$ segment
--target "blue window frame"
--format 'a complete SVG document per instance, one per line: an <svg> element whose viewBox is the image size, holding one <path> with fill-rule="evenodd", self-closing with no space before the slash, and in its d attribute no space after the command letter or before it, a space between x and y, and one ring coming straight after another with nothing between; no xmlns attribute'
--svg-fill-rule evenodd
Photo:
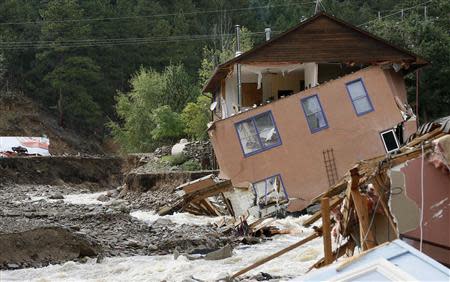
<svg viewBox="0 0 450 282"><path fill-rule="evenodd" d="M324 129L328 128L328 123L326 117L319 99L317 94L310 96L301 99L301 105L303 109L308 125L310 129L311 133L314 133Z"/></svg>
<svg viewBox="0 0 450 282"><path fill-rule="evenodd" d="M282 178L280 174L277 174L259 181L253 183L253 188L256 195L257 204L267 205L269 198L276 197L277 202L288 200L288 195L285 188Z"/></svg>
<svg viewBox="0 0 450 282"><path fill-rule="evenodd" d="M360 116L368 113L374 111L374 109L366 88L361 78L348 82L346 85L347 90L357 116Z"/></svg>
<svg viewBox="0 0 450 282"><path fill-rule="evenodd" d="M236 131L245 157L247 157L274 147L281 145L281 140L271 110L239 122L235 124Z"/></svg>

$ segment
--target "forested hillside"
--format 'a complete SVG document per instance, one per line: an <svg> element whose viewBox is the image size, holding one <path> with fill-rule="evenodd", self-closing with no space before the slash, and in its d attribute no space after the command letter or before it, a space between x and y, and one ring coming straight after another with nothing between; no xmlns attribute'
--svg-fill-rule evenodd
<svg viewBox="0 0 450 282"><path fill-rule="evenodd" d="M0 5L0 92L22 91L60 120L61 124L88 135L93 132L102 136L112 134L123 144L129 142L129 151L150 150L160 143L171 142L179 137L204 138L204 121L208 119L207 110L208 102L199 97L201 86L213 66L232 56L233 44L233 25L238 24L245 27L246 49L264 40L264 27L271 27L276 34L313 15L316 8L315 1L299 0L44 0L37 1L17 0L1 0ZM450 114L450 2L446 0L421 1L415 0L324 0L319 8L420 54L431 61L432 65L422 71L420 85L421 98L420 107L422 118L429 119ZM412 74L408 81L413 94L415 82ZM140 140L147 140L148 144L142 144Z"/></svg>

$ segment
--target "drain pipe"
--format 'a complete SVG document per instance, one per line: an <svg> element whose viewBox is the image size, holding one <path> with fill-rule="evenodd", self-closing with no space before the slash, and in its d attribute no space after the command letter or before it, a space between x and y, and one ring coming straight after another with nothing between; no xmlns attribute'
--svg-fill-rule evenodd
<svg viewBox="0 0 450 282"><path fill-rule="evenodd" d="M241 66L238 62L237 67L237 84L238 104L238 110L240 110L242 102L242 95L241 90L242 92L241 81ZM238 25L235 26L236 30L236 50L235 57L237 57L241 55L242 53L240 49L240 26Z"/></svg>
<svg viewBox="0 0 450 282"><path fill-rule="evenodd" d="M265 28L265 37L266 41L269 41L271 38L271 28L269 27L267 28Z"/></svg>

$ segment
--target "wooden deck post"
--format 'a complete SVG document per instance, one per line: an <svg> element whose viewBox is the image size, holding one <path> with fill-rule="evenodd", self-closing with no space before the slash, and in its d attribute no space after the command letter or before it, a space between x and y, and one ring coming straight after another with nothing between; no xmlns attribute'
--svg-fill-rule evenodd
<svg viewBox="0 0 450 282"><path fill-rule="evenodd" d="M369 218L367 206L367 198L362 196L359 191L359 182L360 176L358 172L358 168L354 168L350 170L351 176L351 195L358 217L360 233L360 243L362 251L370 249L376 246L374 237L369 227Z"/></svg>
<svg viewBox="0 0 450 282"><path fill-rule="evenodd" d="M323 235L324 253L324 264L327 265L332 263L333 261L333 257L331 241L331 230L330 215L329 198L325 197L321 199L321 211L322 215L323 231L322 237Z"/></svg>

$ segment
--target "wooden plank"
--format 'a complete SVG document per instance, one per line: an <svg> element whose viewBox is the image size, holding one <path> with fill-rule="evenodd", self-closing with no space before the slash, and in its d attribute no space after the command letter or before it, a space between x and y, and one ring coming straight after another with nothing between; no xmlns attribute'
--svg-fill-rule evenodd
<svg viewBox="0 0 450 282"><path fill-rule="evenodd" d="M247 272L280 256L296 248L301 246L310 241L320 236L318 232L315 232L315 233L305 238L300 241L285 248L265 258L259 260L253 264L237 272L230 277L230 279L234 279L239 276Z"/></svg>
<svg viewBox="0 0 450 282"><path fill-rule="evenodd" d="M186 211L195 215L203 215L204 213L204 212L198 209L192 207L192 205L188 205L188 206L184 208L184 211Z"/></svg>
<svg viewBox="0 0 450 282"><path fill-rule="evenodd" d="M427 140L434 137L438 135L443 132L442 131L441 128L438 128L421 136L413 139L411 142L407 143L404 147L405 149L409 147L413 147L421 143L422 141Z"/></svg>
<svg viewBox="0 0 450 282"><path fill-rule="evenodd" d="M214 212L210 210L204 200L204 199L201 200L196 204L204 210L204 215L211 216L215 216Z"/></svg>
<svg viewBox="0 0 450 282"><path fill-rule="evenodd" d="M204 177L185 183L177 187L177 190L182 188L185 193L187 194L209 187L214 186L216 183L214 179L215 175L211 174Z"/></svg>
<svg viewBox="0 0 450 282"><path fill-rule="evenodd" d="M334 251L333 252L333 258L337 260L339 258L348 253L346 251L354 249L355 245L355 243L353 240L349 239L344 245L342 245ZM321 259L317 261L314 265L309 268L307 272L311 271L314 268L319 268L325 266L325 259L323 256Z"/></svg>
<svg viewBox="0 0 450 282"><path fill-rule="evenodd" d="M349 182L345 197L344 206L342 210L343 218L341 235L346 236L348 227L351 217L353 210L353 204L351 196L351 182Z"/></svg>
<svg viewBox="0 0 450 282"><path fill-rule="evenodd" d="M322 235L324 247L325 266L326 265L331 264L333 260L332 252L331 237L331 232L330 211L330 207L329 198L326 197L321 200L321 205L323 229Z"/></svg>
<svg viewBox="0 0 450 282"><path fill-rule="evenodd" d="M319 210L308 218L308 219L303 222L303 226L307 227L321 218L322 214L321 210ZM335 197L331 199L331 204L330 202L329 208L332 209L341 203L345 199L342 197Z"/></svg>
<svg viewBox="0 0 450 282"><path fill-rule="evenodd" d="M331 198L339 194L346 189L347 181L348 180L344 179L337 184L336 184L333 186L327 191L323 193L311 200L311 203L316 203L320 202L320 199L324 197L328 197Z"/></svg>
<svg viewBox="0 0 450 282"><path fill-rule="evenodd" d="M396 236L395 240L399 237L397 225L394 222L391 215L390 210L387 205L387 201L385 197L385 195L383 191L385 189L382 189L380 184L379 175L377 176L379 177L375 177L373 182L372 183L374 189L379 198L383 211L385 215L388 219L388 221L391 227L395 232Z"/></svg>
<svg viewBox="0 0 450 282"><path fill-rule="evenodd" d="M183 196L185 202L191 202L191 201L195 202L205 198L219 194L223 192L229 191L233 189L231 182L232 181L227 181L229 180L219 183L212 187L208 187L204 189L199 190Z"/></svg>
<svg viewBox="0 0 450 282"><path fill-rule="evenodd" d="M360 230L360 239L361 249L365 250L373 248L376 244L375 243L374 237L372 233L369 229L369 216L367 208L367 198L362 196L359 191L359 177L358 170L359 169L355 168L350 171L352 179L351 184L351 195L358 217L359 226Z"/></svg>
<svg viewBox="0 0 450 282"><path fill-rule="evenodd" d="M210 212L213 216L219 216L221 215L219 211L215 208L209 200L210 199L206 198L202 200L202 201L206 207Z"/></svg>
<svg viewBox="0 0 450 282"><path fill-rule="evenodd" d="M235 217L234 211L232 207L231 202L225 197L224 193L220 193L223 201L224 201L225 204L228 211L231 216Z"/></svg>
<svg viewBox="0 0 450 282"><path fill-rule="evenodd" d="M197 215L201 215L204 214L204 210L193 203L191 203L185 207L184 210L192 213Z"/></svg>

